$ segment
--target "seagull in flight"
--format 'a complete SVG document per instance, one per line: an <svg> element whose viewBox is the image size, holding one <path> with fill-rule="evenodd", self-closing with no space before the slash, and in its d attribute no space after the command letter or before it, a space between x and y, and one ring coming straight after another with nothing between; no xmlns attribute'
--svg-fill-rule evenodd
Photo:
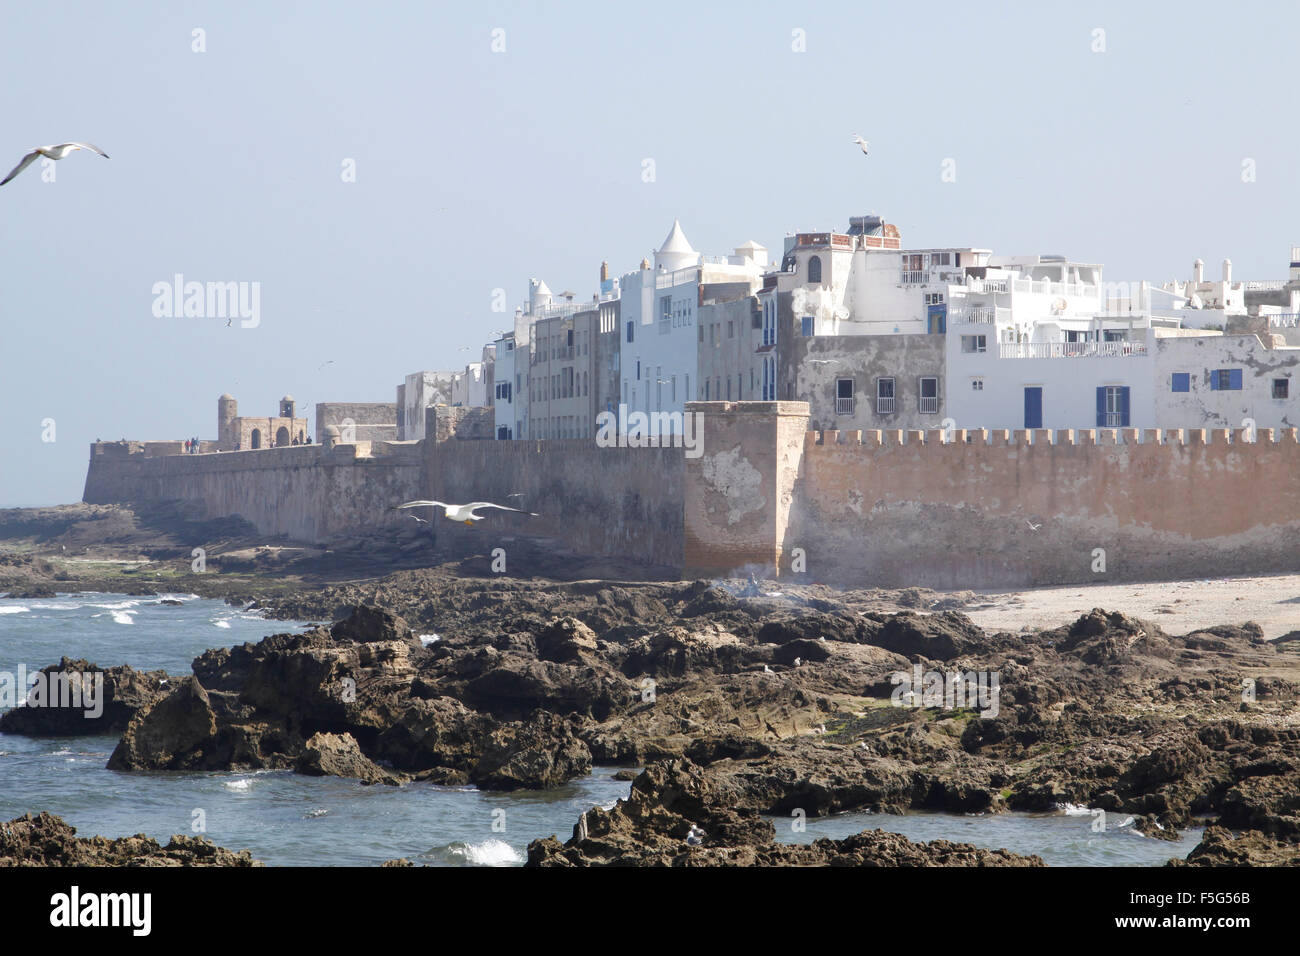
<svg viewBox="0 0 1300 956"><path fill-rule="evenodd" d="M87 150L95 153L106 159L111 158L97 147L88 143L70 142L57 145L37 147L25 155L16 167L14 167L4 179L0 181L0 186L5 185L16 177L29 165L41 156L54 160L60 160L71 152L79 150Z"/></svg>
<svg viewBox="0 0 1300 956"><path fill-rule="evenodd" d="M852 141L859 145L864 155L868 155L869 142L861 137L860 134L855 134Z"/></svg>
<svg viewBox="0 0 1300 956"><path fill-rule="evenodd" d="M472 526L475 522L483 520L486 516L475 514L476 510L483 508L492 508L519 513L531 516L537 516L536 514L519 509L488 502L473 502L461 505L451 504L430 500L415 500L397 506L399 510L404 509L422 507L443 507L445 518Z"/></svg>

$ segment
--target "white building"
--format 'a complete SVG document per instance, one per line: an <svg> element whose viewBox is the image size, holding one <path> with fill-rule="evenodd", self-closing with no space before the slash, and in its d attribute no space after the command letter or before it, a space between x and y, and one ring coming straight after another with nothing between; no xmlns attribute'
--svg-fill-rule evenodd
<svg viewBox="0 0 1300 956"><path fill-rule="evenodd" d="M620 277L620 402L630 414L640 412L648 417L647 435L672 434L687 401L712 399L698 381L699 350L707 332L699 323L699 307L706 302L750 295L760 286L767 263L767 249L753 240L735 249L733 256L705 258L692 248L677 219L655 256L654 266L644 259L639 270Z"/></svg>

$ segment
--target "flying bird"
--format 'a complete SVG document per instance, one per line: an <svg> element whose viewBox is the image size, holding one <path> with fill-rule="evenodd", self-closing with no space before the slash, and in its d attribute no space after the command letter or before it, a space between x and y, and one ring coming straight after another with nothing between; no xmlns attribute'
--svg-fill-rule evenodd
<svg viewBox="0 0 1300 956"><path fill-rule="evenodd" d="M23 157L17 166L13 168L5 178L0 181L0 187L12 180L37 158L42 156L54 160L60 160L71 152L79 150L90 150L106 159L111 158L97 147L91 144L78 142L70 142L57 145L37 147Z"/></svg>
<svg viewBox="0 0 1300 956"><path fill-rule="evenodd" d="M1042 527L1042 523L1035 525L1026 518L1026 523L1032 531L1036 531Z"/></svg>
<svg viewBox="0 0 1300 956"><path fill-rule="evenodd" d="M451 504L430 500L416 500L400 504L397 509L403 509L421 507L443 507L445 518L472 526L475 522L483 520L486 516L475 514L476 510L483 508L492 508L519 513L531 516L538 516L534 513L489 502L473 502L462 505Z"/></svg>
<svg viewBox="0 0 1300 956"><path fill-rule="evenodd" d="M859 134L855 134L852 141L859 145L864 155L868 155L868 149L869 145L868 141L862 138Z"/></svg>

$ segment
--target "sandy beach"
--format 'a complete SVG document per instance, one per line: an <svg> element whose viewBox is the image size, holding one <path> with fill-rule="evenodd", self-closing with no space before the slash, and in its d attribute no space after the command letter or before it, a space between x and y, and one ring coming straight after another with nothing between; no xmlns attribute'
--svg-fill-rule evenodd
<svg viewBox="0 0 1300 956"><path fill-rule="evenodd" d="M1239 625L1251 621L1260 625L1269 640L1300 629L1300 574L1134 584L1052 587L1003 592L984 592L989 602L986 606L976 605L964 610L978 625L990 631L1052 628L1067 624L1093 608L1122 609L1127 615L1156 621L1167 633L1184 634L1203 627L1221 624Z"/></svg>

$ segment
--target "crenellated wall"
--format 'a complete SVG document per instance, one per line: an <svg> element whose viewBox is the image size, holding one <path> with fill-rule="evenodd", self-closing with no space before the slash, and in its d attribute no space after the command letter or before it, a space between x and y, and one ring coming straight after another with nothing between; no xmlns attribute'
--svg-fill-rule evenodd
<svg viewBox="0 0 1300 956"><path fill-rule="evenodd" d="M1296 429L1144 431L808 431L808 405L795 402L698 402L685 409L699 417L702 455L690 457L680 448L601 448L591 440L362 442L195 455L175 454L175 443L106 443L93 446L84 499L91 503L189 501L206 517L240 514L264 532L308 542L327 542L409 522L392 508L404 500L491 501L539 513L534 519L501 512L473 529L437 518L438 548L481 555L519 535L562 553L617 556L705 577L740 572L806 574L806 580L856 586L1019 587L1039 584L1212 577L1300 570L1300 442Z"/></svg>
<svg viewBox="0 0 1300 956"><path fill-rule="evenodd" d="M758 498L788 484L791 505L785 522L774 513L782 574L802 565L811 580L864 586L1015 587L1040 584L1214 576L1300 569L1300 450L1296 430L1144 432L1125 430L970 432L914 431L803 432L745 460L761 475ZM751 564L753 550L746 535L726 518L740 504L719 491L713 478L719 459L736 469L733 444L725 439L727 422L764 416L790 423L792 403L769 403L769 412L740 412L717 403L705 409L705 455L687 466L687 541L696 543L687 560L687 573L717 573ZM715 500L717 508L691 510L690 500Z"/></svg>

